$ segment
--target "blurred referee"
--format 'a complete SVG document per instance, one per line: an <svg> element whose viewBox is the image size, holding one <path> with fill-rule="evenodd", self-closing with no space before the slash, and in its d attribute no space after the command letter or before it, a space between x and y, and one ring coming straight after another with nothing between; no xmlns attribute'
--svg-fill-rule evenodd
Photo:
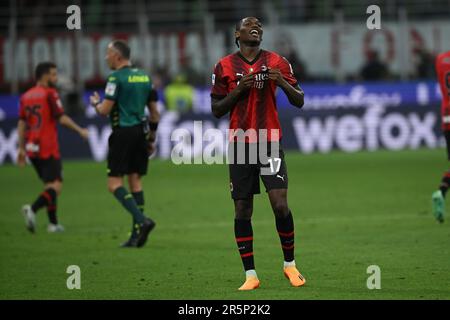
<svg viewBox="0 0 450 320"><path fill-rule="evenodd" d="M108 143L109 147L107 160L108 168L108 189L132 216L133 220L131 235L129 239L123 243L121 247L142 247L146 242L148 235L155 226L155 222L144 215L144 198L141 177L147 174L148 158L153 153L157 127L160 116L156 104L158 98L156 92L153 88L151 79L144 71L131 66L130 59L130 49L126 42L119 40L115 40L108 45L105 59L113 71L108 78L105 93L105 99L101 102L97 91L90 97L90 101L98 114L109 116L112 130ZM130 192L123 185L123 175L127 175ZM148 123L145 114L145 106L148 107L150 115Z"/></svg>

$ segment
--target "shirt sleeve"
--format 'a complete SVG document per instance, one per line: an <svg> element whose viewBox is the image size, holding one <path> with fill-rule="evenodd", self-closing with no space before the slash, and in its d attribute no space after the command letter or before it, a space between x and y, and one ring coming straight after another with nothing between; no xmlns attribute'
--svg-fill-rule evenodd
<svg viewBox="0 0 450 320"><path fill-rule="evenodd" d="M220 62L215 65L214 71L212 75L212 82L211 97L216 98L224 98L228 93L227 89L227 85L223 75L223 68Z"/></svg>
<svg viewBox="0 0 450 320"><path fill-rule="evenodd" d="M56 90L50 90L48 93L48 102L50 109L51 114L53 118L57 119L63 115L64 114L64 110L60 99L58 94Z"/></svg>
<svg viewBox="0 0 450 320"><path fill-rule="evenodd" d="M288 83L294 87L296 87L298 86L298 82L294 75L293 70L291 65L286 58L282 57L281 58L279 64L279 68L281 72L283 77Z"/></svg>
<svg viewBox="0 0 450 320"><path fill-rule="evenodd" d="M118 87L119 85L117 77L113 75L110 75L108 78L105 90L105 99L116 101L117 100L118 92Z"/></svg>

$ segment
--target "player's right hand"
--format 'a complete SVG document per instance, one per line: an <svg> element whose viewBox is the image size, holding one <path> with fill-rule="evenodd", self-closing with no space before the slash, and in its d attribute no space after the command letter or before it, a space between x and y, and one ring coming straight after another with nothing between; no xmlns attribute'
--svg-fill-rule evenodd
<svg viewBox="0 0 450 320"><path fill-rule="evenodd" d="M250 73L242 77L239 81L238 88L241 90L245 90L249 89L253 86L254 82L254 74Z"/></svg>
<svg viewBox="0 0 450 320"><path fill-rule="evenodd" d="M26 163L26 154L25 150L21 149L19 149L17 159L17 165L20 167L24 167Z"/></svg>
<svg viewBox="0 0 450 320"><path fill-rule="evenodd" d="M84 140L88 140L89 136L89 130L85 128L82 128L79 134L80 134L80 135Z"/></svg>
<svg viewBox="0 0 450 320"><path fill-rule="evenodd" d="M93 104L93 106L98 103L100 102L100 97L98 93L98 92L95 91L90 97L90 102L92 106Z"/></svg>

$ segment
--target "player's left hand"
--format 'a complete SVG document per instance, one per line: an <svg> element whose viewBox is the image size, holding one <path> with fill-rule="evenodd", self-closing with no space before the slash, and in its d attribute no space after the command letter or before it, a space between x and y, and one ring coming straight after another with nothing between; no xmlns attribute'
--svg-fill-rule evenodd
<svg viewBox="0 0 450 320"><path fill-rule="evenodd" d="M284 79L282 75L280 70L278 69L268 69L268 73L269 79L275 81L277 85L281 85L283 83Z"/></svg>
<svg viewBox="0 0 450 320"><path fill-rule="evenodd" d="M98 93L98 92L95 91L90 97L90 101L91 105L95 106L97 104L100 102L100 97Z"/></svg>

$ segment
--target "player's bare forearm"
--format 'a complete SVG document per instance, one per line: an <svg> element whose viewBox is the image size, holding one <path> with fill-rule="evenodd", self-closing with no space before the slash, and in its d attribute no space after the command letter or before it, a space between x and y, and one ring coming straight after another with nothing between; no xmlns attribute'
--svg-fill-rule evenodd
<svg viewBox="0 0 450 320"><path fill-rule="evenodd" d="M95 107L98 114L105 116L109 115L114 105L114 101L106 99L105 99Z"/></svg>
<svg viewBox="0 0 450 320"><path fill-rule="evenodd" d="M160 120L160 114L157 108L157 103L156 101L152 101L148 104L149 116L149 123L150 129L148 137L149 142L153 143L156 139L156 133L158 124Z"/></svg>
<svg viewBox="0 0 450 320"><path fill-rule="evenodd" d="M237 88L232 91L232 92L222 99L212 98L211 103L212 112L216 118L220 118L225 115L230 111L232 107L236 105L242 95L243 91L245 91L238 87Z"/></svg>
<svg viewBox="0 0 450 320"><path fill-rule="evenodd" d="M229 112L237 103L244 93L248 92L249 89L253 86L254 82L254 74L249 74L244 76L240 79L237 87L233 90L225 97L221 99L212 98L211 104L211 108L213 113L216 118L220 118Z"/></svg>
<svg viewBox="0 0 450 320"><path fill-rule="evenodd" d="M290 103L295 106L299 108L301 108L304 104L304 92L300 88L296 88L291 85L285 80L280 82L280 86L285 93Z"/></svg>
<svg viewBox="0 0 450 320"><path fill-rule="evenodd" d="M18 130L19 148L17 156L17 164L21 167L25 166L26 160L25 139L26 123L24 120L20 119L18 123Z"/></svg>
<svg viewBox="0 0 450 320"><path fill-rule="evenodd" d="M150 102L148 105L149 114L150 114L149 118L149 122L154 123L158 123L160 120L160 114L157 108L157 103L155 102Z"/></svg>
<svg viewBox="0 0 450 320"><path fill-rule="evenodd" d="M65 127L66 127L76 132L82 137L86 139L88 136L88 130L83 128L82 128L77 124L68 116L64 114L59 118L59 123Z"/></svg>
<svg viewBox="0 0 450 320"><path fill-rule="evenodd" d="M19 118L18 124L18 128L17 130L18 134L18 138L19 150L25 151L25 136L26 124L24 120L20 119Z"/></svg>
<svg viewBox="0 0 450 320"><path fill-rule="evenodd" d="M90 101L96 112L101 115L105 116L109 115L115 103L116 102L107 98L102 101L101 100L99 95L98 92L94 92L94 94L90 96Z"/></svg>

